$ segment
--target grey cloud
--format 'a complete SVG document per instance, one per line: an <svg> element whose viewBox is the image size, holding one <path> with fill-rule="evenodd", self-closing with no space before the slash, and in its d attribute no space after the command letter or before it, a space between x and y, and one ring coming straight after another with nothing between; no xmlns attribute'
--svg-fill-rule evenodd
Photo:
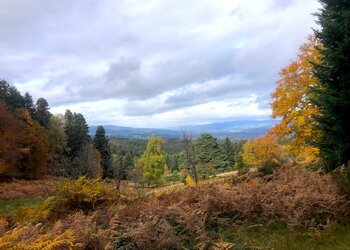
<svg viewBox="0 0 350 250"><path fill-rule="evenodd" d="M312 19L310 15L318 6L317 0L310 1L296 0L289 1L283 0L266 1L264 13L258 13L253 6L254 2L234 4L226 8L216 1L136 1L92 0L80 1L62 0L58 1L36 0L0 0L0 77L12 82L18 83L18 87L29 86L28 90L35 96L45 96L52 106L71 103L88 102L109 99L124 99L128 104L124 107L125 114L132 115L154 114L214 101L233 98L241 98L251 94L261 95L272 90L277 79L279 69L287 63L311 30L304 25L312 25ZM30 81L41 81L42 85L31 88Z"/></svg>
<svg viewBox="0 0 350 250"><path fill-rule="evenodd" d="M131 59L121 58L119 62L113 63L110 65L108 70L105 75L106 79L108 80L112 80L116 78L127 78L131 76L131 75L135 73L137 74L139 72L141 65L140 61Z"/></svg>
<svg viewBox="0 0 350 250"><path fill-rule="evenodd" d="M150 99L144 103L142 102L132 102L124 110L125 114L136 116L151 115L164 112L175 110L180 108L203 104L211 101L224 100L228 99L233 101L242 97L243 96L249 96L251 92L250 88L254 87L252 82L232 76L228 76L223 78L195 84L177 90L163 101L161 101L159 97L157 103L155 103Z"/></svg>

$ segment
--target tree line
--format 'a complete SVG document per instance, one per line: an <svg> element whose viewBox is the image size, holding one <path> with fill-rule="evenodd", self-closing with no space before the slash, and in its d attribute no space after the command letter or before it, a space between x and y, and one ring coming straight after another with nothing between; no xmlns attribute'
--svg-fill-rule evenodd
<svg viewBox="0 0 350 250"><path fill-rule="evenodd" d="M204 133L194 140L190 140L191 150L185 138L164 140L153 135L148 141L139 139L123 140L111 140L107 137L103 126L98 126L94 137L89 136L89 128L83 115L67 110L64 114L52 115L49 105L45 98L40 98L35 102L28 91L23 95L12 85L2 79L0 86L0 178L41 178L46 175L61 176L75 178L81 176L123 179L132 179L136 176L151 184L159 184L164 173L178 173L185 169L192 173L194 164L196 170L195 179L207 177L216 173L232 170L235 164L239 164L242 152L243 142L232 142L227 138L221 141L208 133ZM190 156L196 160L191 162Z"/></svg>
<svg viewBox="0 0 350 250"><path fill-rule="evenodd" d="M99 140L100 129L93 141L89 135L89 128L83 115L66 109L65 115L55 115L51 114L48 102L43 98L39 98L35 103L31 95L27 92L22 96L20 92L15 87L4 80L0 80L0 177L5 178L40 178L48 174L52 175L76 178L82 175L93 177L103 176L108 174L105 167L106 157L105 145L108 145L106 140L102 146Z"/></svg>

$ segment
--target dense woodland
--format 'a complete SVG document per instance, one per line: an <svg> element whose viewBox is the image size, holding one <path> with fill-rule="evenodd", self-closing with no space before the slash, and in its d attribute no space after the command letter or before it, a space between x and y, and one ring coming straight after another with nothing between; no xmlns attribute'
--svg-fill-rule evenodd
<svg viewBox="0 0 350 250"><path fill-rule="evenodd" d="M89 135L89 127L83 115L68 110L63 114L51 114L48 102L43 98L34 101L30 93L21 94L13 84L0 80L0 176L1 180L0 197L6 206L0 207L0 249L299 249L348 249L350 244L349 202L350 194L350 59L350 1L322 0L322 8L316 15L320 26L300 48L294 60L280 71L280 78L271 97L272 116L281 120L265 135L252 140L242 141L220 140L206 132L195 138L190 131L184 131L181 138L165 139L152 135L148 140L136 139L108 139L102 125L97 128L95 135ZM13 205L13 201L20 202L20 207Z"/></svg>

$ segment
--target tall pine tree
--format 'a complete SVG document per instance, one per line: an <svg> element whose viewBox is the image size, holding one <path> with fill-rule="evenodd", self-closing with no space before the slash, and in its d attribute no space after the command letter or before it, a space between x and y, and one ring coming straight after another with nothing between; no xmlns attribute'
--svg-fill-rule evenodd
<svg viewBox="0 0 350 250"><path fill-rule="evenodd" d="M112 174L110 166L111 162L111 157L109 147L109 141L105 134L105 130L103 126L98 126L95 134L94 141L94 147L100 152L101 156L101 165L103 169L103 177L112 177Z"/></svg>
<svg viewBox="0 0 350 250"><path fill-rule="evenodd" d="M28 110L32 117L33 118L35 117L36 109L32 96L27 92L26 92L24 96L24 104L26 109Z"/></svg>
<svg viewBox="0 0 350 250"><path fill-rule="evenodd" d="M330 171L343 164L348 164L350 157L350 114L349 116L350 108L350 1L346 0L320 0L323 7L316 15L321 28L314 33L324 47L320 49L322 57L320 63L314 66L316 75L320 81L313 89L315 96L313 101L320 110L320 114L317 118L317 122L322 135L317 139L317 146L320 150L320 155L324 162L327 170Z"/></svg>
<svg viewBox="0 0 350 250"><path fill-rule="evenodd" d="M50 119L52 115L49 111L49 105L46 99L42 98L40 98L37 100L36 107L36 119L40 124L42 126L46 128L48 128L50 121Z"/></svg>
<svg viewBox="0 0 350 250"><path fill-rule="evenodd" d="M89 141L89 133L88 135L89 128L83 115L79 113L72 113L70 110L66 110L64 118L65 120L64 130L67 136L67 146L69 149L69 156L71 157L75 157L80 149L81 149L84 143Z"/></svg>

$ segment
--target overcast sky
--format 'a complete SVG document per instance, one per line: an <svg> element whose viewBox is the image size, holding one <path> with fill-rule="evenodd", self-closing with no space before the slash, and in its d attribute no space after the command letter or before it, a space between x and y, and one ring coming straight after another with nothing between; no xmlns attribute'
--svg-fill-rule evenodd
<svg viewBox="0 0 350 250"><path fill-rule="evenodd" d="M15 85L23 93L28 90L34 98L43 97L47 99L53 113L63 113L67 108L84 115L90 125L109 124L142 127L174 127L182 125L251 118L258 119L269 118L271 111L269 106L270 96L278 79L278 71L295 58L298 48L312 32L311 27L315 27L313 14L320 6L316 0L118 0L0 0L0 77Z"/></svg>

